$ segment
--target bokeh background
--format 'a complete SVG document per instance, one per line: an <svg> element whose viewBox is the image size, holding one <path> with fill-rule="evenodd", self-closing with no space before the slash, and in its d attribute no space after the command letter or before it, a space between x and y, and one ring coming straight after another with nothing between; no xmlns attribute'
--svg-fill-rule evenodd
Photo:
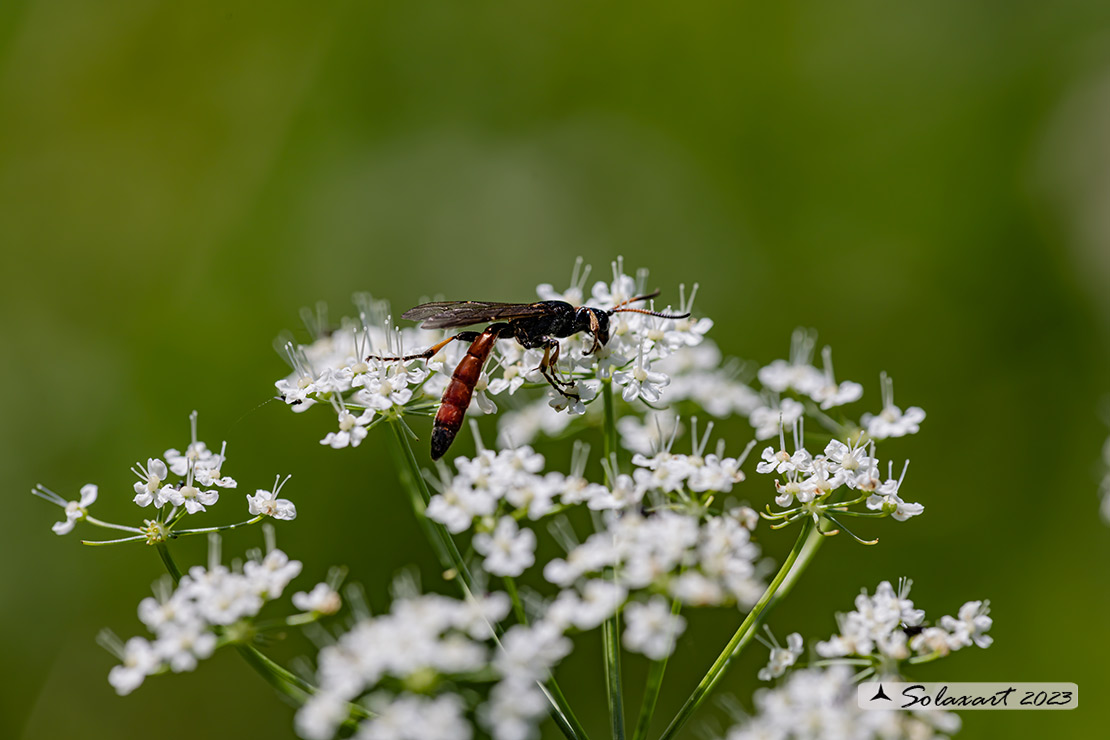
<svg viewBox="0 0 1110 740"><path fill-rule="evenodd" d="M200 409L201 439L229 442L229 471L248 492L287 472L301 518L279 529L279 545L306 563L303 586L343 562L379 606L395 573L415 562L429 587L442 588L377 433L357 450L332 451L316 443L333 424L326 414L297 417L267 399L286 368L270 344L281 329L299 329L298 308L323 300L342 316L354 291L369 291L403 308L427 295L524 301L539 282L566 282L575 256L585 255L603 277L616 254L653 271L653 283L673 295L678 282L700 282L699 310L717 321L712 334L727 353L762 362L785 355L794 326L814 326L835 349L838 375L866 383L865 408L878 408L878 371L895 376L898 402L929 411L920 436L884 446L884 456L912 457L907 497L926 503L926 516L907 524L878 522L879 547L863 548L842 537L829 543L795 593L770 619L777 632L827 638L859 588L910 574L917 602L936 618L974 597L992 600L996 645L922 668L920 679L1076 681L1082 687L1083 707L1071 713L966 713L964 737L1090 737L1107 723L1110 530L1098 517L1099 449L1108 432L1099 410L1110 384L1110 5L1099 0L776 3L75 2L0 2L0 364L3 509L0 569L0 738L291 738L291 712L230 652L189 675L157 678L120 700L105 681L113 659L93 643L100 627L138 634L135 606L162 566L143 546L91 549L49 530L59 511L27 494L39 481L70 497L87 481L101 485L100 517L132 520L130 463L187 443L189 410ZM673 712L736 622L736 613L705 614L670 670L660 714ZM605 726L600 657L589 640L565 667L571 699L599 738ZM753 648L724 680L725 690L747 699L766 651ZM692 722L686 737L728 721L718 706ZM240 552L260 541L256 530L227 537L225 552ZM763 532L765 550L781 558L793 536ZM310 651L295 639L273 649L283 660ZM182 560L203 558L200 541L179 548Z"/></svg>

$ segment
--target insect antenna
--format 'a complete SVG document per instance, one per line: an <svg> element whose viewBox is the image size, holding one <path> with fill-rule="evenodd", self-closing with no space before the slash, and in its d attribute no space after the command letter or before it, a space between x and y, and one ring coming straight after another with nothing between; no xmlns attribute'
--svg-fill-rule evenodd
<svg viewBox="0 0 1110 740"><path fill-rule="evenodd" d="M680 319L689 317L691 315L689 312L682 314L675 315L652 311L646 309L632 308L627 307L629 304L653 298L661 294L658 289L653 292L630 298L617 304L606 312L611 315L620 312L634 312L669 319Z"/></svg>
<svg viewBox="0 0 1110 740"><path fill-rule="evenodd" d="M644 309L630 308L613 308L606 312L610 314L621 312L633 312L668 319L682 319L687 318L692 314L689 312L678 314L668 314Z"/></svg>
<svg viewBox="0 0 1110 740"><path fill-rule="evenodd" d="M609 312L611 313L620 308L629 304L640 301L649 299L657 296L661 293L658 289L650 293L630 298L615 305Z"/></svg>

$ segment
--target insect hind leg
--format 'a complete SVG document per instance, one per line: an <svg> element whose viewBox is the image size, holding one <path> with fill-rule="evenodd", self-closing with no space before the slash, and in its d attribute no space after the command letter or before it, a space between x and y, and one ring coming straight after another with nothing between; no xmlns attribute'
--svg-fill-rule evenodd
<svg viewBox="0 0 1110 740"><path fill-rule="evenodd" d="M379 356L371 355L366 358L368 360L389 361L390 362L399 361L404 362L417 359L429 360L441 349L453 341L473 342L481 335L477 332L469 331L465 331L449 337L427 349L419 353L401 356Z"/></svg>

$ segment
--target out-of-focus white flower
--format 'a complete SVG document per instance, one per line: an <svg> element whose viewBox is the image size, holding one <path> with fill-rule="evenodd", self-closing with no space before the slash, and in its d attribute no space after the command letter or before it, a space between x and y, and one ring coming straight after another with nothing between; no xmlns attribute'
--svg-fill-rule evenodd
<svg viewBox="0 0 1110 740"><path fill-rule="evenodd" d="M664 597L654 596L646 604L635 602L627 605L624 612L626 624L622 639L625 648L631 651L640 653L654 660L660 660L668 656L673 650L678 636L685 630L686 620L679 615L673 614L670 606Z"/></svg>
<svg viewBox="0 0 1110 740"><path fill-rule="evenodd" d="M502 517L492 533L479 533L474 536L473 542L475 550L485 556L482 567L490 574L502 576L518 576L535 562L536 535L531 529L520 529L511 517Z"/></svg>
<svg viewBox="0 0 1110 740"><path fill-rule="evenodd" d="M597 627L617 611L628 596L628 590L618 584L601 579L593 579L584 584L581 597L575 589L562 590L557 597L548 607L544 617L546 621L563 626L572 626L581 630L589 630Z"/></svg>
<svg viewBox="0 0 1110 740"><path fill-rule="evenodd" d="M120 696L127 695L140 686L146 677L159 668L159 659L151 643L146 639L139 637L133 637L128 640L125 646L121 664L112 668L109 672L108 681Z"/></svg>
<svg viewBox="0 0 1110 740"><path fill-rule="evenodd" d="M803 637L798 633L791 633L787 638L787 644L785 648L775 644L771 649L768 665L758 672L758 679L768 681L783 675L788 668L793 665L801 654L803 649Z"/></svg>
<svg viewBox="0 0 1110 740"><path fill-rule="evenodd" d="M878 440L918 433L920 424L925 418L925 411L918 407L911 407L904 411L893 403L893 381L884 371L881 375L881 389L883 408L879 415L864 414L861 423L871 437Z"/></svg>
<svg viewBox="0 0 1110 740"><path fill-rule="evenodd" d="M760 407L753 410L749 417L749 421L755 432L755 436L757 440L769 439L776 435L780 428L790 427L801 418L804 412L804 406L799 402L790 398L784 398L778 403Z"/></svg>
<svg viewBox="0 0 1110 740"><path fill-rule="evenodd" d="M989 647L993 642L993 638L985 633L991 628L993 621L989 614L989 601L981 601L977 600L967 602L960 608L957 618L946 616L942 617L940 625L950 633L950 644L960 647L975 645L982 648Z"/></svg>
<svg viewBox="0 0 1110 740"><path fill-rule="evenodd" d="M776 360L758 371L758 379L765 388L776 393L782 393L788 390L793 390L801 394L810 396L824 385L825 379L823 373L811 364L816 342L816 336L814 332L799 328L792 333L790 360Z"/></svg>
<svg viewBox="0 0 1110 740"><path fill-rule="evenodd" d="M322 614L333 614L339 611L342 603L340 596L329 584L324 582L318 584L309 592L298 592L293 595L292 602L295 607L306 612L314 612Z"/></svg>
<svg viewBox="0 0 1110 740"><path fill-rule="evenodd" d="M470 740L472 733L471 725L466 719L464 702L458 695L444 694L434 697L429 697L411 694L403 694L395 697L380 695L372 698L371 705L375 715L361 724L357 740Z"/></svg>
<svg viewBox="0 0 1110 740"><path fill-rule="evenodd" d="M890 738L926 738L936 740L959 730L959 716L953 713L933 711L916 714L902 711L861 710L855 700L856 685L852 670L845 666L837 665L825 669L811 668L796 671L781 685L773 689L761 689L754 694L756 713L727 732L724 740L786 740L819 740L832 737L856 740L886 740Z"/></svg>
<svg viewBox="0 0 1110 740"><path fill-rule="evenodd" d="M821 384L811 389L808 394L815 401L825 410L857 401L862 397L863 387L858 383L851 381L844 381L837 384L834 378L831 354L831 347L825 346L822 352L824 368Z"/></svg>
<svg viewBox="0 0 1110 740"><path fill-rule="evenodd" d="M173 622L160 631L158 640L154 643L154 649L160 660L169 665L174 672L191 671L197 666L198 660L209 657L215 650L217 643L216 635L209 631L202 622Z"/></svg>

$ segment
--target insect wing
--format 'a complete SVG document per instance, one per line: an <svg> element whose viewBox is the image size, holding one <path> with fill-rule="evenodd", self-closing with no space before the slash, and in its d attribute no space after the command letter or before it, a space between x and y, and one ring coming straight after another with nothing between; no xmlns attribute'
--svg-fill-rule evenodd
<svg viewBox="0 0 1110 740"><path fill-rule="evenodd" d="M410 320L423 320L421 327L427 329L464 327L474 324L541 315L549 311L549 307L542 302L526 304L470 301L443 301L418 305L402 314L402 318Z"/></svg>

